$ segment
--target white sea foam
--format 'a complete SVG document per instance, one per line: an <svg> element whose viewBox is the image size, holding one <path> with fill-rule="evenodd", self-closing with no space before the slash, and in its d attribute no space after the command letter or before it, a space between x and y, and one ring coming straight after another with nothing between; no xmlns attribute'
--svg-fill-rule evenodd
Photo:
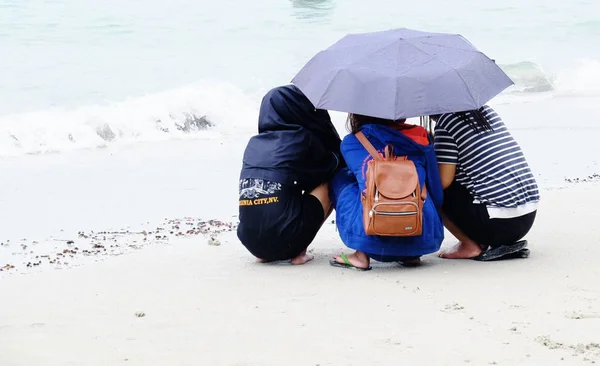
<svg viewBox="0 0 600 366"><path fill-rule="evenodd" d="M539 64L532 62L522 62L500 66L514 81L514 85L508 88L494 99L497 104L507 104L537 101L560 97L593 97L600 96L600 61L592 59L581 59L574 62L567 67L554 72L547 71Z"/></svg>
<svg viewBox="0 0 600 366"><path fill-rule="evenodd" d="M87 106L74 109L53 109L0 116L0 156L14 156L29 154L70 151L83 148L105 147L110 145L192 138L197 139L216 138L224 133L231 134L255 132L261 94L250 95L234 85L217 81L204 81L177 89L127 99L121 102ZM513 80L515 84L493 99L492 103L498 105L517 104L555 98L600 96L600 61L588 59L576 62L573 67L550 73L531 61L501 66ZM342 125L332 114L338 127Z"/></svg>
<svg viewBox="0 0 600 366"><path fill-rule="evenodd" d="M84 148L104 147L113 144L120 144L188 138L211 138L223 133L230 133L242 127L250 127L257 117L258 101L234 86L219 82L211 82L207 81L168 91L129 99L122 102L88 106L70 110L54 109L0 116L0 156L13 156L18 155L68 151Z"/></svg>
<svg viewBox="0 0 600 366"><path fill-rule="evenodd" d="M556 73L554 82L557 94L563 96L600 96L600 60L584 59L577 62L576 67L562 70L560 72Z"/></svg>

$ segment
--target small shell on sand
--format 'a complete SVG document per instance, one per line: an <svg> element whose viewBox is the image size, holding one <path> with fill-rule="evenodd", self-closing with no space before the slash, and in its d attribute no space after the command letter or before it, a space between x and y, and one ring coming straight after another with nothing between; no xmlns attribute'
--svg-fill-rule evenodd
<svg viewBox="0 0 600 366"><path fill-rule="evenodd" d="M135 313L135 316L141 318L141 317L145 317L146 313L145 315L145 312L141 311L139 311Z"/></svg>
<svg viewBox="0 0 600 366"><path fill-rule="evenodd" d="M208 241L208 244L214 246L220 246L221 244L221 243L218 239L214 237L210 237Z"/></svg>
<svg viewBox="0 0 600 366"><path fill-rule="evenodd" d="M152 228L141 228L134 230L124 229L105 231L77 231L77 238L58 239L51 236L43 241L23 239L18 241L13 256L24 256L19 262L17 271L49 264L54 268L76 265L79 258L96 256L99 258L103 256L115 256L153 244L165 244L177 237L203 236L209 246L222 246L219 236L225 233L235 231L238 223L221 221L216 219L204 220L186 217L182 219L167 219ZM2 239L0 243L0 253L9 252L5 247L15 247L14 245L10 246L10 240ZM0 272L5 272L16 268L0 263ZM43 254L33 249L52 251ZM32 244L39 244L33 248Z"/></svg>

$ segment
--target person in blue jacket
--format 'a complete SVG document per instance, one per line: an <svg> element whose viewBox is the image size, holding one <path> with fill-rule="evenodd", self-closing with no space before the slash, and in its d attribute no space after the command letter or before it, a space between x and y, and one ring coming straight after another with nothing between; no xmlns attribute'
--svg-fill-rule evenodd
<svg viewBox="0 0 600 366"><path fill-rule="evenodd" d="M258 120L258 134L250 138L244 153L239 186L239 224L237 230L238 238L247 249L262 262L290 260L292 264L303 264L312 259L305 251L332 210L328 192L328 183L336 170L344 165L339 149L341 141L327 111L316 109L301 91L292 85L273 88L263 97Z"/></svg>
<svg viewBox="0 0 600 366"><path fill-rule="evenodd" d="M351 133L344 138L341 145L341 152L348 168L341 169L332 179L330 190L336 213L336 221L340 237L346 246L356 250L352 255L341 254L330 261L330 265L361 270L371 269L370 264L371 259L383 262L399 262L407 266L418 265L420 261L420 256L438 251L444 236L443 224L438 211L443 203L443 191L439 174L434 146L425 129L419 126L405 124L405 120L389 120L354 114L348 116L348 128ZM387 144L393 144L397 156L406 156L415 163L421 186L425 184L428 192L423 208L422 236L402 237L367 235L364 228L361 194L366 188L366 177L367 163L373 159L354 134L362 130L362 132L375 148L381 153Z"/></svg>

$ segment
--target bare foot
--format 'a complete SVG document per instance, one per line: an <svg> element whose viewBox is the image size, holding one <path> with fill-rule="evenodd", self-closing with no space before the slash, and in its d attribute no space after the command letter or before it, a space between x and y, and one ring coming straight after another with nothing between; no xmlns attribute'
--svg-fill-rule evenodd
<svg viewBox="0 0 600 366"><path fill-rule="evenodd" d="M256 258L256 262L258 263L262 263L283 262L288 262L291 264L295 265L299 265L304 264L313 259L315 257L309 254L306 254L306 251L304 251L297 256L289 260L265 260L260 258Z"/></svg>
<svg viewBox="0 0 600 366"><path fill-rule="evenodd" d="M475 242L469 241L464 242L460 242L451 248L441 252L437 255L441 258L452 259L469 259L477 256L481 254L482 250Z"/></svg>
<svg viewBox="0 0 600 366"><path fill-rule="evenodd" d="M356 252L346 256L348 260L354 267L361 268L366 269L370 267L370 259L366 254L359 251L356 251ZM335 256L334 258L338 263L343 264L345 263L341 256Z"/></svg>
<svg viewBox="0 0 600 366"><path fill-rule="evenodd" d="M313 257L315 256L306 253L306 251L301 252L299 255L291 259L291 264L296 265L301 265L306 263L315 258Z"/></svg>

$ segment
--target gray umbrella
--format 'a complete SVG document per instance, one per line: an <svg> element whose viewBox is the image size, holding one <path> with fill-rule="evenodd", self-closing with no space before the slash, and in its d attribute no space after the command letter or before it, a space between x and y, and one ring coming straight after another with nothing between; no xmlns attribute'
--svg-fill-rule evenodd
<svg viewBox="0 0 600 366"><path fill-rule="evenodd" d="M291 81L308 97L316 108L366 115L389 119L397 119L449 112L477 109L514 82L491 60L460 35L422 32L403 28L387 31L347 35L333 45L314 56Z"/></svg>

